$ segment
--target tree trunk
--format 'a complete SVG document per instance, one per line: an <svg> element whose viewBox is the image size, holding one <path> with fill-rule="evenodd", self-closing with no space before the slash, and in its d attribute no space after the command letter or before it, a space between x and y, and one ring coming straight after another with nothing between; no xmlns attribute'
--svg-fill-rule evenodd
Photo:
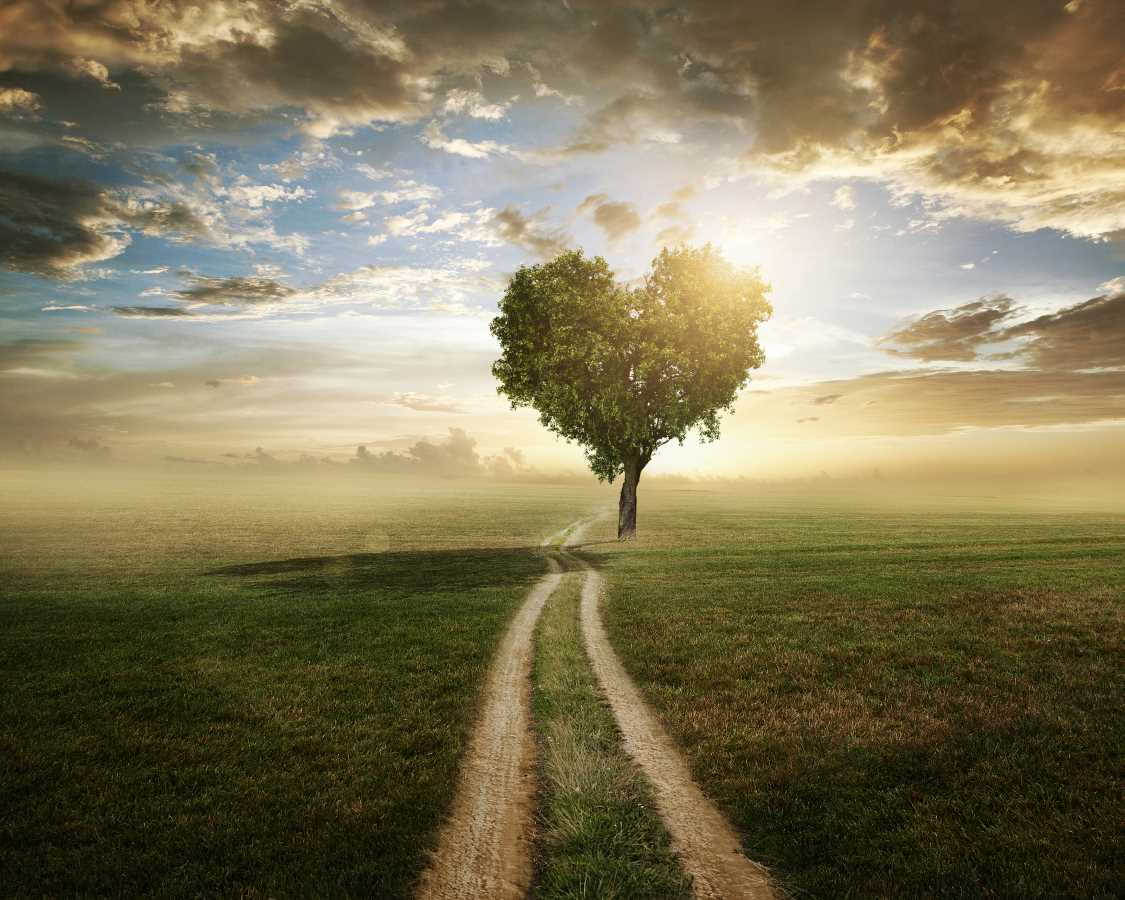
<svg viewBox="0 0 1125 900"><path fill-rule="evenodd" d="M625 541L635 539L636 529L637 499L637 486L643 465L638 457L634 457L625 461L619 505L618 541Z"/></svg>

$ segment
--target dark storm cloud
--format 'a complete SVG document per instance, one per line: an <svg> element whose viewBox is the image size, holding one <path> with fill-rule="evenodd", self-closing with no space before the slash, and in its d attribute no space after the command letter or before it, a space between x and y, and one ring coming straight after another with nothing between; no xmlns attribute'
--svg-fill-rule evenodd
<svg viewBox="0 0 1125 900"><path fill-rule="evenodd" d="M172 2L157 4L90 3L78 6L61 0L16 0L3 11L4 40L0 43L0 69L45 70L107 83L110 72L138 69L164 86L166 111L189 116L214 109L239 113L286 107L304 108L322 126L404 116L421 90L414 86L407 53L391 29L359 10L349 10L342 4L268 4Z"/></svg>
<svg viewBox="0 0 1125 900"><path fill-rule="evenodd" d="M1125 293L1095 297L1085 302L1007 329L1004 337L1023 339L1028 341L1017 353L1030 364L1042 369L1076 369L1110 367L1125 367Z"/></svg>
<svg viewBox="0 0 1125 900"><path fill-rule="evenodd" d="M890 371L773 392L753 392L745 400L759 415L774 407L773 417L784 424L790 405L805 403L825 407L819 418L805 417L796 422L830 430L833 436L934 434L969 428L1069 426L1125 419L1125 294L1116 291L1032 319L1008 297L983 298L950 310L933 311L883 338L890 352L928 362L977 362L1011 360L1023 363L1020 369ZM838 414L832 405L846 394L847 415ZM991 352L990 345L1016 345L1005 352Z"/></svg>
<svg viewBox="0 0 1125 900"><path fill-rule="evenodd" d="M517 2L369 4L359 2L247 3L224 0L201 4L195 0L171 0L158 4L99 2L77 5L61 0L14 0L0 13L0 71L46 72L104 86L111 77L129 89L122 74L137 72L163 89L162 111L186 124L208 125L213 113L256 114L298 109L305 113L304 130L320 138L355 125L414 119L432 108L434 79L477 77L483 68L508 70L512 61L543 47L546 38L574 16L555 4Z"/></svg>
<svg viewBox="0 0 1125 900"><path fill-rule="evenodd" d="M183 301L194 304L233 306L251 306L282 301L295 293L294 289L272 278L261 276L212 277L192 274L191 281L193 286L176 292L176 296Z"/></svg>
<svg viewBox="0 0 1125 900"><path fill-rule="evenodd" d="M889 352L926 361L970 361L976 359L980 345L1000 340L996 326L1015 314L1015 303L1006 296L979 299L951 310L940 310L929 313L880 339L880 345Z"/></svg>
<svg viewBox="0 0 1125 900"><path fill-rule="evenodd" d="M377 121L411 121L435 111L449 88L511 80L503 89L541 96L581 96L589 112L564 149L584 154L635 141L674 143L706 127L709 144L740 151L750 169L814 177L864 174L939 198L956 213L1003 220L1024 231L1047 225L1090 237L1125 230L1125 187L1118 176L1125 158L1119 125L1125 115L1125 19L1116 0L969 0L956 4L917 0L769 4L714 0L675 4L654 0L548 2L544 0L427 0L398 4L318 0L309 3L167 2L157 4L10 0L0 13L0 71L66 79L97 102L129 104L142 90L158 96L146 104L189 129L213 124L216 115L292 115L306 132L319 137ZM11 86L38 93L38 82ZM121 115L122 129L136 119Z"/></svg>
<svg viewBox="0 0 1125 900"><path fill-rule="evenodd" d="M1125 158L1119 125L1125 115L1124 16L1115 0L939 3L911 0L896 3L766 4L703 2L674 7L653 3L577 5L597 21L596 33L575 38L572 67L582 67L582 81L601 101L569 146L570 152L596 152L622 142L670 139L697 126L730 125L727 141L743 140L747 169L805 177L841 177L858 172L891 182L897 190L932 195L957 213L1005 221L1022 231L1051 226L1084 236L1119 233L1125 226L1125 187L1119 177Z"/></svg>
<svg viewBox="0 0 1125 900"><path fill-rule="evenodd" d="M550 258L566 250L569 244L569 237L561 230L544 227L535 216L529 217L510 205L496 213L492 221L498 235L501 239L518 246L541 258Z"/></svg>
<svg viewBox="0 0 1125 900"><path fill-rule="evenodd" d="M123 229L132 228L151 234L174 234L201 238L206 232L205 223L185 205L174 202L131 202L118 199L96 186L84 182L50 179L28 174L0 172L0 264L5 268L51 277L68 277L76 266L115 257L127 247L130 239Z"/></svg>
<svg viewBox="0 0 1125 900"><path fill-rule="evenodd" d="M0 263L6 268L48 276L59 276L79 264L107 259L118 254L125 245L121 238L106 231L115 222L111 206L104 194L93 186L77 182L55 181L34 176L0 172Z"/></svg>
<svg viewBox="0 0 1125 900"><path fill-rule="evenodd" d="M579 212L592 211L594 221L612 242L639 228L641 219L632 203L611 201L606 194L594 194L586 197L578 208Z"/></svg>
<svg viewBox="0 0 1125 900"><path fill-rule="evenodd" d="M416 114L421 93L408 64L408 54L392 32L344 11L323 5L295 8L290 15L273 17L269 24L273 34L269 45L243 39L223 40L183 53L171 77L189 88L192 102L237 112L291 106L307 110L313 116L307 130L323 137L342 127L374 121L410 118ZM243 90L229 91L230 84L243 86Z"/></svg>
<svg viewBox="0 0 1125 900"><path fill-rule="evenodd" d="M1013 350L990 355L995 359L1022 359L1027 365L1042 369L1081 369L1125 366L1125 293L1111 293L1022 322L1009 324L1023 312L1011 299L1004 297L983 298L954 309L932 312L885 336L879 343L890 352L926 361L973 361L983 358L984 346L1014 341L1021 344Z"/></svg>
<svg viewBox="0 0 1125 900"><path fill-rule="evenodd" d="M808 17L803 6L792 5L793 13L747 11L745 19L770 18L759 38L760 49L745 58L756 84L758 136L747 161L789 173L841 174L851 169L890 180L901 189L935 195L960 213L1006 221L1023 231L1049 225L1083 235L1109 234L1125 226L1125 186L1111 175L1125 162L1125 146L1116 127L1125 113L1120 47L1125 43L1125 20L1114 0L1081 0L1071 2L932 4L916 2L846 5L838 14ZM809 31L798 35L790 30L801 18Z"/></svg>

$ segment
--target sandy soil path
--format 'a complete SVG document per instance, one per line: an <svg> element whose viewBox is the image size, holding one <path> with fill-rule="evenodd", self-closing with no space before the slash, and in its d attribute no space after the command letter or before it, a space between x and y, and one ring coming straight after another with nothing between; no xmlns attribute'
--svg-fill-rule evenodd
<svg viewBox="0 0 1125 900"><path fill-rule="evenodd" d="M764 869L743 855L737 834L716 807L703 794L694 781L687 764L626 673L607 638L598 607L604 584L599 572L578 560L587 569L581 597L581 617L588 655L621 730L626 749L654 786L657 806L672 839L674 849L692 878L695 896L702 898L770 900L775 896ZM577 543L577 536L572 533L566 543Z"/></svg>
<svg viewBox="0 0 1125 900"><path fill-rule="evenodd" d="M530 677L534 628L544 605L563 577L558 560L548 557L549 572L533 587L503 638L485 681L482 711L470 739L449 818L444 824L432 862L421 880L417 896L423 900L459 900L471 898L522 898L529 888L533 875L532 852L536 779L535 743L530 726ZM582 519L544 541L544 546L558 542L568 533L572 538L583 529Z"/></svg>

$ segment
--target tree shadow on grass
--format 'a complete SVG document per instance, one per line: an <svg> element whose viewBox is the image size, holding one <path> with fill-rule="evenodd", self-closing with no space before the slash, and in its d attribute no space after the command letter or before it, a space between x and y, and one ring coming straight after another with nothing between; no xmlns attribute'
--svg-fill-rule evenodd
<svg viewBox="0 0 1125 900"><path fill-rule="evenodd" d="M342 593L369 591L389 594L448 593L507 587L528 583L546 572L545 552L539 547L370 552L330 556L304 557L228 565L205 572L205 576L224 576L250 579L272 593L319 595L326 590Z"/></svg>
<svg viewBox="0 0 1125 900"><path fill-rule="evenodd" d="M0 832L13 848L7 894L35 896L286 896L370 896L408 899L452 795L461 748L474 712L477 687L510 615L549 567L547 549L528 546L356 553L253 561L214 567L143 602L79 603L66 608L70 627L29 630L17 700L0 703L10 722L23 722L0 794L19 831Z"/></svg>

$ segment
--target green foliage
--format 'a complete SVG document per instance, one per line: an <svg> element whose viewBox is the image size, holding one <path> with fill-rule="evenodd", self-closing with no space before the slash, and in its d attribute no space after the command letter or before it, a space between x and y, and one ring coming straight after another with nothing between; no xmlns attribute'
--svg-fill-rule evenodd
<svg viewBox="0 0 1125 900"><path fill-rule="evenodd" d="M756 331L772 310L766 298L769 289L756 270L739 270L709 245L702 248L663 249L640 286L620 286L603 258L586 259L580 250L568 252L547 263L519 269L511 279L491 328L504 351L491 370L514 407L535 407L543 426L584 446L589 464L598 478L612 482L630 459L644 466L659 447L672 440L682 442L693 427L706 440L718 438L720 413L729 410L750 371L764 362Z"/></svg>

